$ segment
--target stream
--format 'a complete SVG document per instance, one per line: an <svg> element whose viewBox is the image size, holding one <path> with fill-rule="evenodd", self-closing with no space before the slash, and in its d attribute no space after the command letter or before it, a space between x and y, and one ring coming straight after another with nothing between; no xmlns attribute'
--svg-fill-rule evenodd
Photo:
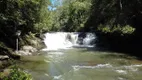
<svg viewBox="0 0 142 80"><path fill-rule="evenodd" d="M94 42L97 38L94 33L88 33L84 34L78 33L69 33L61 32L58 32L54 33L49 33L45 34L45 38L44 41L47 47L46 48L41 50L39 55L33 56L22 56L21 60L17 63L20 68L23 69L31 74L33 78L33 80L142 80L142 75L141 77L142 71L142 61L138 60L136 57L127 55L125 54L107 51L96 50L95 42Z"/></svg>

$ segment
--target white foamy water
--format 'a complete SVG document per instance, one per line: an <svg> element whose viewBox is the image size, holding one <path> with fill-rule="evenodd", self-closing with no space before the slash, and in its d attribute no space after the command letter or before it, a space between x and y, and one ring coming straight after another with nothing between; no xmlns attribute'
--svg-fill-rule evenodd
<svg viewBox="0 0 142 80"><path fill-rule="evenodd" d="M88 45L89 47L90 43L91 42L95 39L95 38L94 34L93 36L92 33L88 33L84 39L83 38L83 43L84 45Z"/></svg>
<svg viewBox="0 0 142 80"><path fill-rule="evenodd" d="M142 64L138 65L136 65L124 66L125 69L135 72L136 71L138 71L138 67L142 67Z"/></svg>
<svg viewBox="0 0 142 80"><path fill-rule="evenodd" d="M57 76L54 76L53 78L54 80L58 80L63 76L61 75Z"/></svg>
<svg viewBox="0 0 142 80"><path fill-rule="evenodd" d="M69 49L73 47L73 46L82 47L94 47L93 41L94 41L96 37L94 33L84 33L84 35L82 36L79 35L82 33L77 32L79 33L71 32L55 32L53 33L46 33L45 36L44 42L47 48L43 49L44 51L49 50L54 50L65 49Z"/></svg>
<svg viewBox="0 0 142 80"><path fill-rule="evenodd" d="M127 71L123 70L116 70L117 73L123 74L127 74Z"/></svg>
<svg viewBox="0 0 142 80"><path fill-rule="evenodd" d="M72 66L72 67L74 71L78 71L80 69L92 69L105 68L111 68L112 70L115 69L117 70L114 70L115 72L123 74L127 74L127 71L133 71L134 72L138 70L137 68L140 67L142 67L142 65L133 65L127 66L115 67L110 64L99 64L95 66L88 66L80 65L76 65ZM124 69L125 68L125 70L121 70Z"/></svg>
<svg viewBox="0 0 142 80"><path fill-rule="evenodd" d="M102 68L112 68L112 65L108 64L99 64L95 66L84 66L76 65L72 66L75 72L76 71L80 69L89 69Z"/></svg>
<svg viewBox="0 0 142 80"><path fill-rule="evenodd" d="M49 52L48 55L63 55L65 53L61 52Z"/></svg>

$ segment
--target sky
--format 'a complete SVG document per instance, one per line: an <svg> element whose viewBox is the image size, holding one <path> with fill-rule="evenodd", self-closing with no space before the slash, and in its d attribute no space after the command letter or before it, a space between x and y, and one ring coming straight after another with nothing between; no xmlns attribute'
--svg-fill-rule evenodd
<svg viewBox="0 0 142 80"><path fill-rule="evenodd" d="M57 8L55 7L63 5L62 4L62 0L50 0L51 3L52 4L48 6L48 9L52 11L56 10Z"/></svg>

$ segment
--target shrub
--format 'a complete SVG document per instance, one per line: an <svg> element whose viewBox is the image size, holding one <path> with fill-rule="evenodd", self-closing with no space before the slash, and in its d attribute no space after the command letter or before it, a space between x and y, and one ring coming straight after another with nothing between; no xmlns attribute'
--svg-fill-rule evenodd
<svg viewBox="0 0 142 80"><path fill-rule="evenodd" d="M15 67L13 67L10 69L8 69L4 70L4 72L0 74L1 79L4 80L32 80L31 75L20 69L19 68L14 66Z"/></svg>
<svg viewBox="0 0 142 80"><path fill-rule="evenodd" d="M111 27L108 25L104 25L100 24L98 27L98 30L104 33L119 33L123 35L124 34L131 34L135 31L135 27L134 29L133 27L129 25L121 26L119 25Z"/></svg>

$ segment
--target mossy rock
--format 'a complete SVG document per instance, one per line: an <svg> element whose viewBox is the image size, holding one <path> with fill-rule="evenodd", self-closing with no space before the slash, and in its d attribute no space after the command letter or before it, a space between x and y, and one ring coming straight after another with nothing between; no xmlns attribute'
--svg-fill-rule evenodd
<svg viewBox="0 0 142 80"><path fill-rule="evenodd" d="M41 38L40 37L36 37L36 35L32 33L28 33L30 34L24 36L18 39L20 39L20 45L19 43L20 47L27 45L33 46L35 48L40 49L45 47L45 46Z"/></svg>

